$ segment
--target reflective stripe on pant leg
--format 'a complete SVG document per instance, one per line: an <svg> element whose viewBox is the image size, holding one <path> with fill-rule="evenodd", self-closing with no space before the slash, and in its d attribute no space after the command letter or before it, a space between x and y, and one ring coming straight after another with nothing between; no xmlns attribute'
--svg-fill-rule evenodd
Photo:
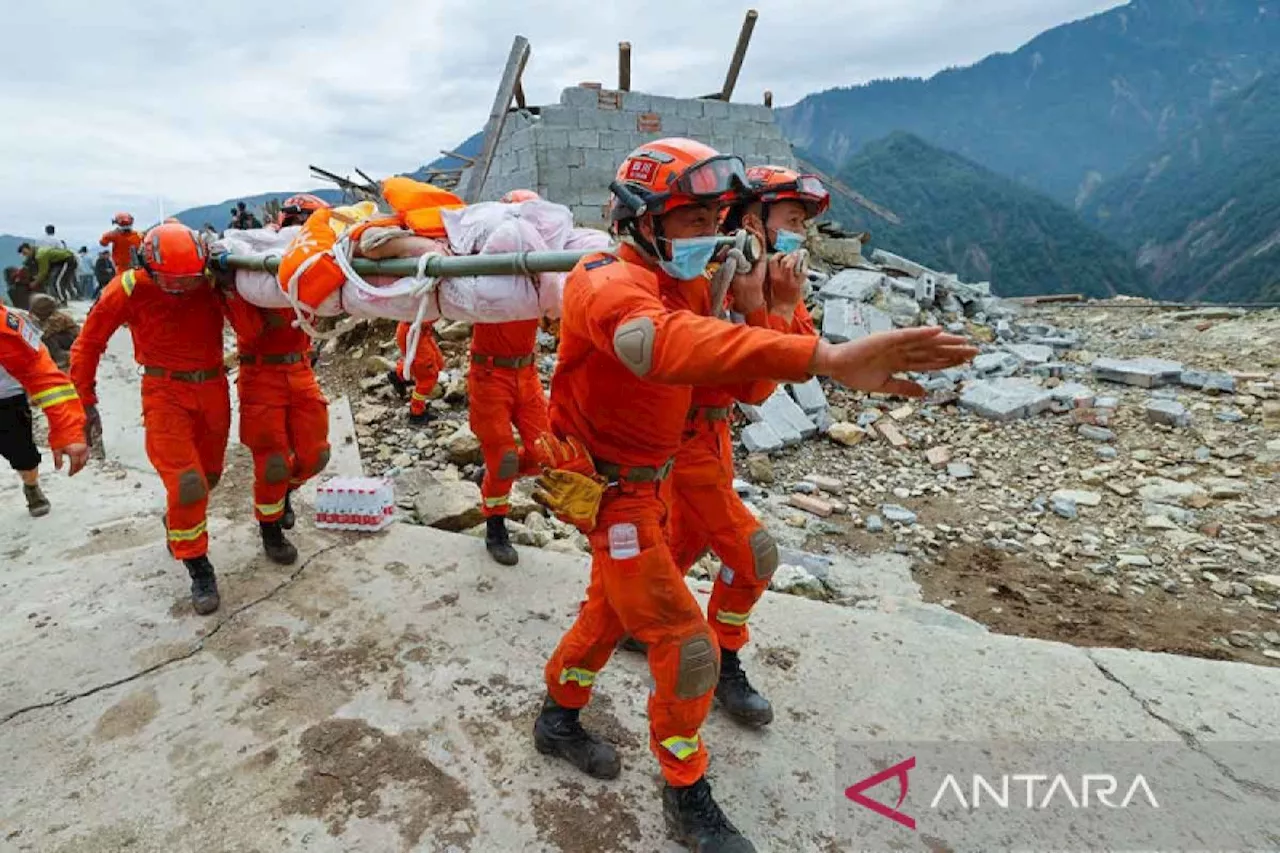
<svg viewBox="0 0 1280 853"><path fill-rule="evenodd" d="M485 502L482 507L484 517L505 516L510 508L508 498L515 475L503 477L504 459L509 453L518 458L512 427L514 407L515 378L511 371L484 368L473 365L470 375L469 396L470 404L469 423L480 442L485 466L481 489Z"/></svg>
<svg viewBox="0 0 1280 853"><path fill-rule="evenodd" d="M708 758L698 734L709 710L718 673L718 651L715 639L665 543L661 524L664 508L653 485L611 503L602 506L599 526L591 537L609 600L626 632L648 646L648 662L654 686L649 702L651 748L658 759L665 777L671 785L688 786L705 774ZM636 558L614 559L607 552L611 528L618 524L635 524L641 552ZM679 744L674 751L663 744L668 742Z"/></svg>
<svg viewBox="0 0 1280 853"><path fill-rule="evenodd" d="M565 708L582 708L589 702L591 689L599 672L606 664L623 632L621 624L605 596L602 578L597 564L593 561L591 579L584 602L573 625L561 640L545 667L544 676L548 692L556 703Z"/></svg>
<svg viewBox="0 0 1280 853"><path fill-rule="evenodd" d="M197 444L198 413L194 399L187 394L189 389L171 381L154 377L143 377L142 390L145 441L148 457L165 485L167 541L172 555L180 560L203 556L207 551L207 484L202 473Z"/></svg>

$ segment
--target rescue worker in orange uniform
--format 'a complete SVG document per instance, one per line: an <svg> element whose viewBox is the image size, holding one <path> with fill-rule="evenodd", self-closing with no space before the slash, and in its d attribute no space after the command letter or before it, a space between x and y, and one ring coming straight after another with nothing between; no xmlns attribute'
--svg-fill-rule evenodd
<svg viewBox="0 0 1280 853"><path fill-rule="evenodd" d="M110 249L112 260L118 274L133 267L133 253L141 243L143 237L133 230L134 218L129 212L118 212L113 217L112 222L115 227L101 236L99 244Z"/></svg>
<svg viewBox="0 0 1280 853"><path fill-rule="evenodd" d="M435 338L433 323L427 322L422 323L417 347L406 375L405 361L409 346L409 338L413 323L402 322L397 325L396 340L401 355L394 369L388 372L387 377L401 397L410 396L410 403L408 421L412 426L424 426L431 422L427 406L445 363L444 357Z"/></svg>
<svg viewBox="0 0 1280 853"><path fill-rule="evenodd" d="M330 458L328 404L311 366L309 335L293 324L293 309L264 309L251 305L233 293L225 295L230 320L236 333L239 367L237 383L240 417L240 442L251 451L254 462L253 506L266 555L281 566L295 563L298 555L296 548L283 534L296 525L290 494L325 469Z"/></svg>
<svg viewBox="0 0 1280 853"><path fill-rule="evenodd" d="M706 267L716 250L722 198L749 190L742 161L688 139L667 139L644 144L623 162L612 188L615 227L625 238L616 254L587 255L569 275L565 288L559 355L551 404L552 433L540 442L539 455L546 465L535 496L541 503L589 534L593 556L591 579L578 617L544 668L548 694L534 728L535 747L602 779L617 777L621 764L616 748L583 730L579 716L601 671L624 632L647 644L653 687L649 700L650 742L666 780L663 799L668 827L680 840L706 853L755 850L717 806L705 777L709 755L698 734L719 679L718 643L667 544L661 481L669 474L691 408L693 387L768 381L801 381L822 374L858 389L919 396L920 385L893 377L899 371L941 369L971 359L977 351L937 328L898 330L839 345L774 329L734 324L713 317ZM746 315L787 309L765 302L763 264L732 279L734 305Z"/></svg>
<svg viewBox="0 0 1280 853"><path fill-rule="evenodd" d="M667 483L671 508L667 533L674 562L685 572L710 549L722 562L708 605L708 618L721 649L721 671L715 694L720 705L737 720L752 726L768 725L773 719L773 707L750 683L738 655L749 639L748 619L778 564L777 543L740 499L733 486L734 466L729 420L735 403L761 404L775 391L775 383L765 382L736 387L696 387L682 443ZM829 207L829 194L818 178L778 167L753 167L746 172L754 188L748 198L731 207L723 228L728 234L744 226L762 239L769 254L767 284L774 315L786 320L782 330L795 334L815 335L814 324L802 301L807 281L796 251L802 248L807 220L819 215Z"/></svg>
<svg viewBox="0 0 1280 853"><path fill-rule="evenodd" d="M84 438L85 414L78 395L70 380L55 364L48 350L41 342L41 330L15 310L0 304L0 454L19 475L30 515L40 517L48 514L51 507L39 484L40 455L33 438L31 404L41 409L49 423L49 443L57 470L62 468L64 458L69 459L69 474L74 475L84 468L90 454Z"/></svg>
<svg viewBox="0 0 1280 853"><path fill-rule="evenodd" d="M287 227L299 226L305 223L312 213L318 210L331 207L328 203L316 196L308 193L302 193L287 198L281 206L277 221L270 226L277 230Z"/></svg>
<svg viewBox="0 0 1280 853"><path fill-rule="evenodd" d="M481 481L482 512L486 520L486 549L497 563L509 566L518 564L518 554L510 542L506 521L509 510L511 488L517 478L538 472L534 443L549 430L547 401L536 363L537 335L540 319L473 325L468 383L469 425L480 442L484 465ZM500 200L506 204L540 199L531 190L512 190ZM521 437L521 447L516 443L512 428Z"/></svg>
<svg viewBox="0 0 1280 853"><path fill-rule="evenodd" d="M209 560L206 511L209 492L221 478L230 428L229 390L223 360L224 301L204 271L209 251L199 235L182 224L162 224L145 233L138 257L140 267L120 273L107 285L86 321L71 353L71 377L86 407L88 429L101 428L95 389L98 364L112 334L126 323L132 337L135 359L142 367L142 403L147 455L164 483L167 495L165 522L170 553L185 564L192 581L192 605L201 615L215 611L220 602L214 569Z"/></svg>

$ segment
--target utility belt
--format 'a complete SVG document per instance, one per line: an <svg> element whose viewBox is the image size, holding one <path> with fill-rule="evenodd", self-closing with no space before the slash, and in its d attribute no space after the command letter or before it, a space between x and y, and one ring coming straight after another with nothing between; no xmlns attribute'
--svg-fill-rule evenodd
<svg viewBox="0 0 1280 853"><path fill-rule="evenodd" d="M201 383L215 380L225 376L226 372L225 367L220 367L206 370L190 371L174 371L163 368L144 365L142 369L143 376L168 379L174 381L189 383Z"/></svg>
<svg viewBox="0 0 1280 853"><path fill-rule="evenodd" d="M690 424L695 423L700 420L704 420L709 423L728 421L732 411L732 407L720 407L694 406L689 411L687 419Z"/></svg>
<svg viewBox="0 0 1280 853"><path fill-rule="evenodd" d="M518 369L533 365L535 356L532 354L516 357L491 356L479 354L471 354L471 364L489 367L511 369Z"/></svg>
<svg viewBox="0 0 1280 853"><path fill-rule="evenodd" d="M658 467L636 467L619 465L601 460L595 460L595 468L598 473L611 483L653 483L660 482L668 477L674 465L675 459L671 458Z"/></svg>
<svg viewBox="0 0 1280 853"><path fill-rule="evenodd" d="M238 357L240 365L290 365L302 362L307 359L305 353L293 352L291 353L260 355L242 354Z"/></svg>

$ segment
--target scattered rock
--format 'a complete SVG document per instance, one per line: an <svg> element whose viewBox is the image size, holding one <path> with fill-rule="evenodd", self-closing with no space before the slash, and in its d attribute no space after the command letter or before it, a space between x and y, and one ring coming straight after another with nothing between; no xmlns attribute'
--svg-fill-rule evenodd
<svg viewBox="0 0 1280 853"><path fill-rule="evenodd" d="M845 446L851 447L860 444L868 434L856 424L845 422L840 422L832 425L827 434L834 441Z"/></svg>
<svg viewBox="0 0 1280 853"><path fill-rule="evenodd" d="M473 464L478 464L483 460L480 442L468 425L462 425L442 443L448 455L449 461L458 466Z"/></svg>
<svg viewBox="0 0 1280 853"><path fill-rule="evenodd" d="M825 598L825 589L822 582L805 569L798 566L784 564L777 568L770 582L770 589L776 591L818 600Z"/></svg>
<svg viewBox="0 0 1280 853"><path fill-rule="evenodd" d="M1096 507L1102 504L1102 495L1095 492L1076 490L1060 490L1051 495L1051 501L1066 501L1078 506Z"/></svg>
<svg viewBox="0 0 1280 853"><path fill-rule="evenodd" d="M755 483L763 485L769 485L775 483L775 474L772 462L767 455L759 453L752 453L747 457L746 467L749 478Z"/></svg>
<svg viewBox="0 0 1280 853"><path fill-rule="evenodd" d="M415 498L414 507L418 519L423 525L453 532L461 532L483 522L481 507L481 495L479 487L468 481L456 481L448 482L429 477Z"/></svg>
<svg viewBox="0 0 1280 853"><path fill-rule="evenodd" d="M834 513L834 509L831 503L823 499L803 494L791 494L788 500L789 505L793 507L823 518L829 517Z"/></svg>
<svg viewBox="0 0 1280 853"><path fill-rule="evenodd" d="M892 523L910 526L916 525L917 517L915 513L908 509L899 505L891 504L885 504L880 507L881 513L886 520Z"/></svg>
<svg viewBox="0 0 1280 853"><path fill-rule="evenodd" d="M1115 433L1108 429L1102 427L1089 424L1083 424L1078 429L1079 435L1087 440L1101 442L1111 442L1116 438Z"/></svg>

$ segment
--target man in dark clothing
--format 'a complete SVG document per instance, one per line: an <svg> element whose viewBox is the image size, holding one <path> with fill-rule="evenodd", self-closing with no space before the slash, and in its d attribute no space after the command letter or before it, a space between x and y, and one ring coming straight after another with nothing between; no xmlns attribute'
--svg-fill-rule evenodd
<svg viewBox="0 0 1280 853"><path fill-rule="evenodd" d="M262 228L262 223L254 214L246 209L245 202L239 201L234 211L232 221L228 227L237 230L245 230L258 229Z"/></svg>
<svg viewBox="0 0 1280 853"><path fill-rule="evenodd" d="M104 249L100 251L93 268L96 285L92 298L96 302L102 290L111 280L116 275L117 271L108 251Z"/></svg>
<svg viewBox="0 0 1280 853"><path fill-rule="evenodd" d="M15 267L9 267L4 269L4 278L10 303L13 307L25 310L29 308L30 292L30 274L25 268Z"/></svg>
<svg viewBox="0 0 1280 853"><path fill-rule="evenodd" d="M35 265L34 276L30 286L31 291L45 292L55 297L64 306L74 294L76 262L76 254L67 248L47 246L33 246L27 242L19 246L19 251L26 259L28 267Z"/></svg>

